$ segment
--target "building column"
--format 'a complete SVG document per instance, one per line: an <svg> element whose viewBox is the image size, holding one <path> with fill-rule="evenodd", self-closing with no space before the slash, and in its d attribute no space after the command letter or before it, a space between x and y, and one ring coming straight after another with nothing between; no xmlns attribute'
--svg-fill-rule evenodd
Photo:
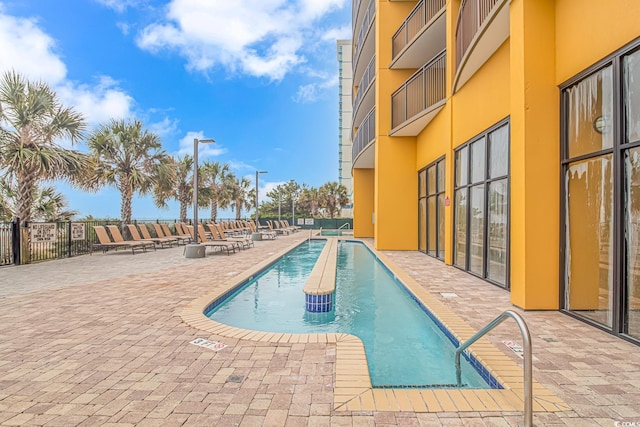
<svg viewBox="0 0 640 427"><path fill-rule="evenodd" d="M511 300L514 305L526 309L559 309L559 205L560 180L559 117L559 92L555 80L555 2L550 0L512 0L510 6L510 36L511 92L510 96L511 156L510 173L511 213L510 268Z"/></svg>

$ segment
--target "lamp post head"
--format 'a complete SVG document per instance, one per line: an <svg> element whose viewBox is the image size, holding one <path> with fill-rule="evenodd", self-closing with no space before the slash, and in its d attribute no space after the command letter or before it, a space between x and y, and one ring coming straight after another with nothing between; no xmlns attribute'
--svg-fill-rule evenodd
<svg viewBox="0 0 640 427"><path fill-rule="evenodd" d="M213 143L217 142L213 139L197 139L195 140L201 143Z"/></svg>

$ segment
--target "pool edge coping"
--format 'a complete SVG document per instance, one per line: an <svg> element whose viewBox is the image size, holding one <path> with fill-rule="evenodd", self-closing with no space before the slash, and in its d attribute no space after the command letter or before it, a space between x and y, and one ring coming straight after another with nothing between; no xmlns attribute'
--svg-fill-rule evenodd
<svg viewBox="0 0 640 427"><path fill-rule="evenodd" d="M486 339L482 338L468 350L501 385L503 389L447 389L372 388L364 346L358 337L346 333L292 334L250 330L229 326L210 319L203 312L216 300L235 287L250 279L301 243L296 242L226 281L221 285L197 298L181 309L179 315L185 323L192 327L223 337L275 344L315 343L336 344L336 352L334 392L334 411L343 411L479 412L521 412L523 408L523 379L522 368ZM475 330L384 254L378 251L367 241L345 236L313 236L318 240L331 239L356 241L364 244L407 290L414 298L425 306L438 321L442 323L459 342L463 342L475 334ZM534 404L532 409L536 412L559 412L573 410L570 406L552 392L533 379Z"/></svg>

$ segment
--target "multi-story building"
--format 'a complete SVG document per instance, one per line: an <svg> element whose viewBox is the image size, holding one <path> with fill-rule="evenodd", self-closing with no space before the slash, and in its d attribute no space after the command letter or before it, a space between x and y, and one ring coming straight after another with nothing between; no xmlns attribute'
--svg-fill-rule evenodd
<svg viewBox="0 0 640 427"><path fill-rule="evenodd" d="M373 237L377 250L418 250L506 289L514 305L525 309L560 310L619 336L640 344L640 25L640 2L631 0L429 0L353 0L354 73L353 135L354 233L360 237Z"/></svg>
<svg viewBox="0 0 640 427"><path fill-rule="evenodd" d="M352 113L352 87L353 83L352 78L352 40L337 40L337 55L339 74L339 143L338 147L339 161L338 169L339 183L346 187L350 203L341 210L341 217L351 218L353 214L352 156L352 140L351 135Z"/></svg>

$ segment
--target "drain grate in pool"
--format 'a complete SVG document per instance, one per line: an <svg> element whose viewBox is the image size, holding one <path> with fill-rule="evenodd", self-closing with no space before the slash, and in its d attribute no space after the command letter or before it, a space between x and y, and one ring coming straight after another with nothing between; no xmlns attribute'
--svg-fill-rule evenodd
<svg viewBox="0 0 640 427"><path fill-rule="evenodd" d="M371 388L378 389L430 389L453 388L459 388L458 384L428 384L424 385L376 385ZM465 387L469 385L463 383L460 387Z"/></svg>

